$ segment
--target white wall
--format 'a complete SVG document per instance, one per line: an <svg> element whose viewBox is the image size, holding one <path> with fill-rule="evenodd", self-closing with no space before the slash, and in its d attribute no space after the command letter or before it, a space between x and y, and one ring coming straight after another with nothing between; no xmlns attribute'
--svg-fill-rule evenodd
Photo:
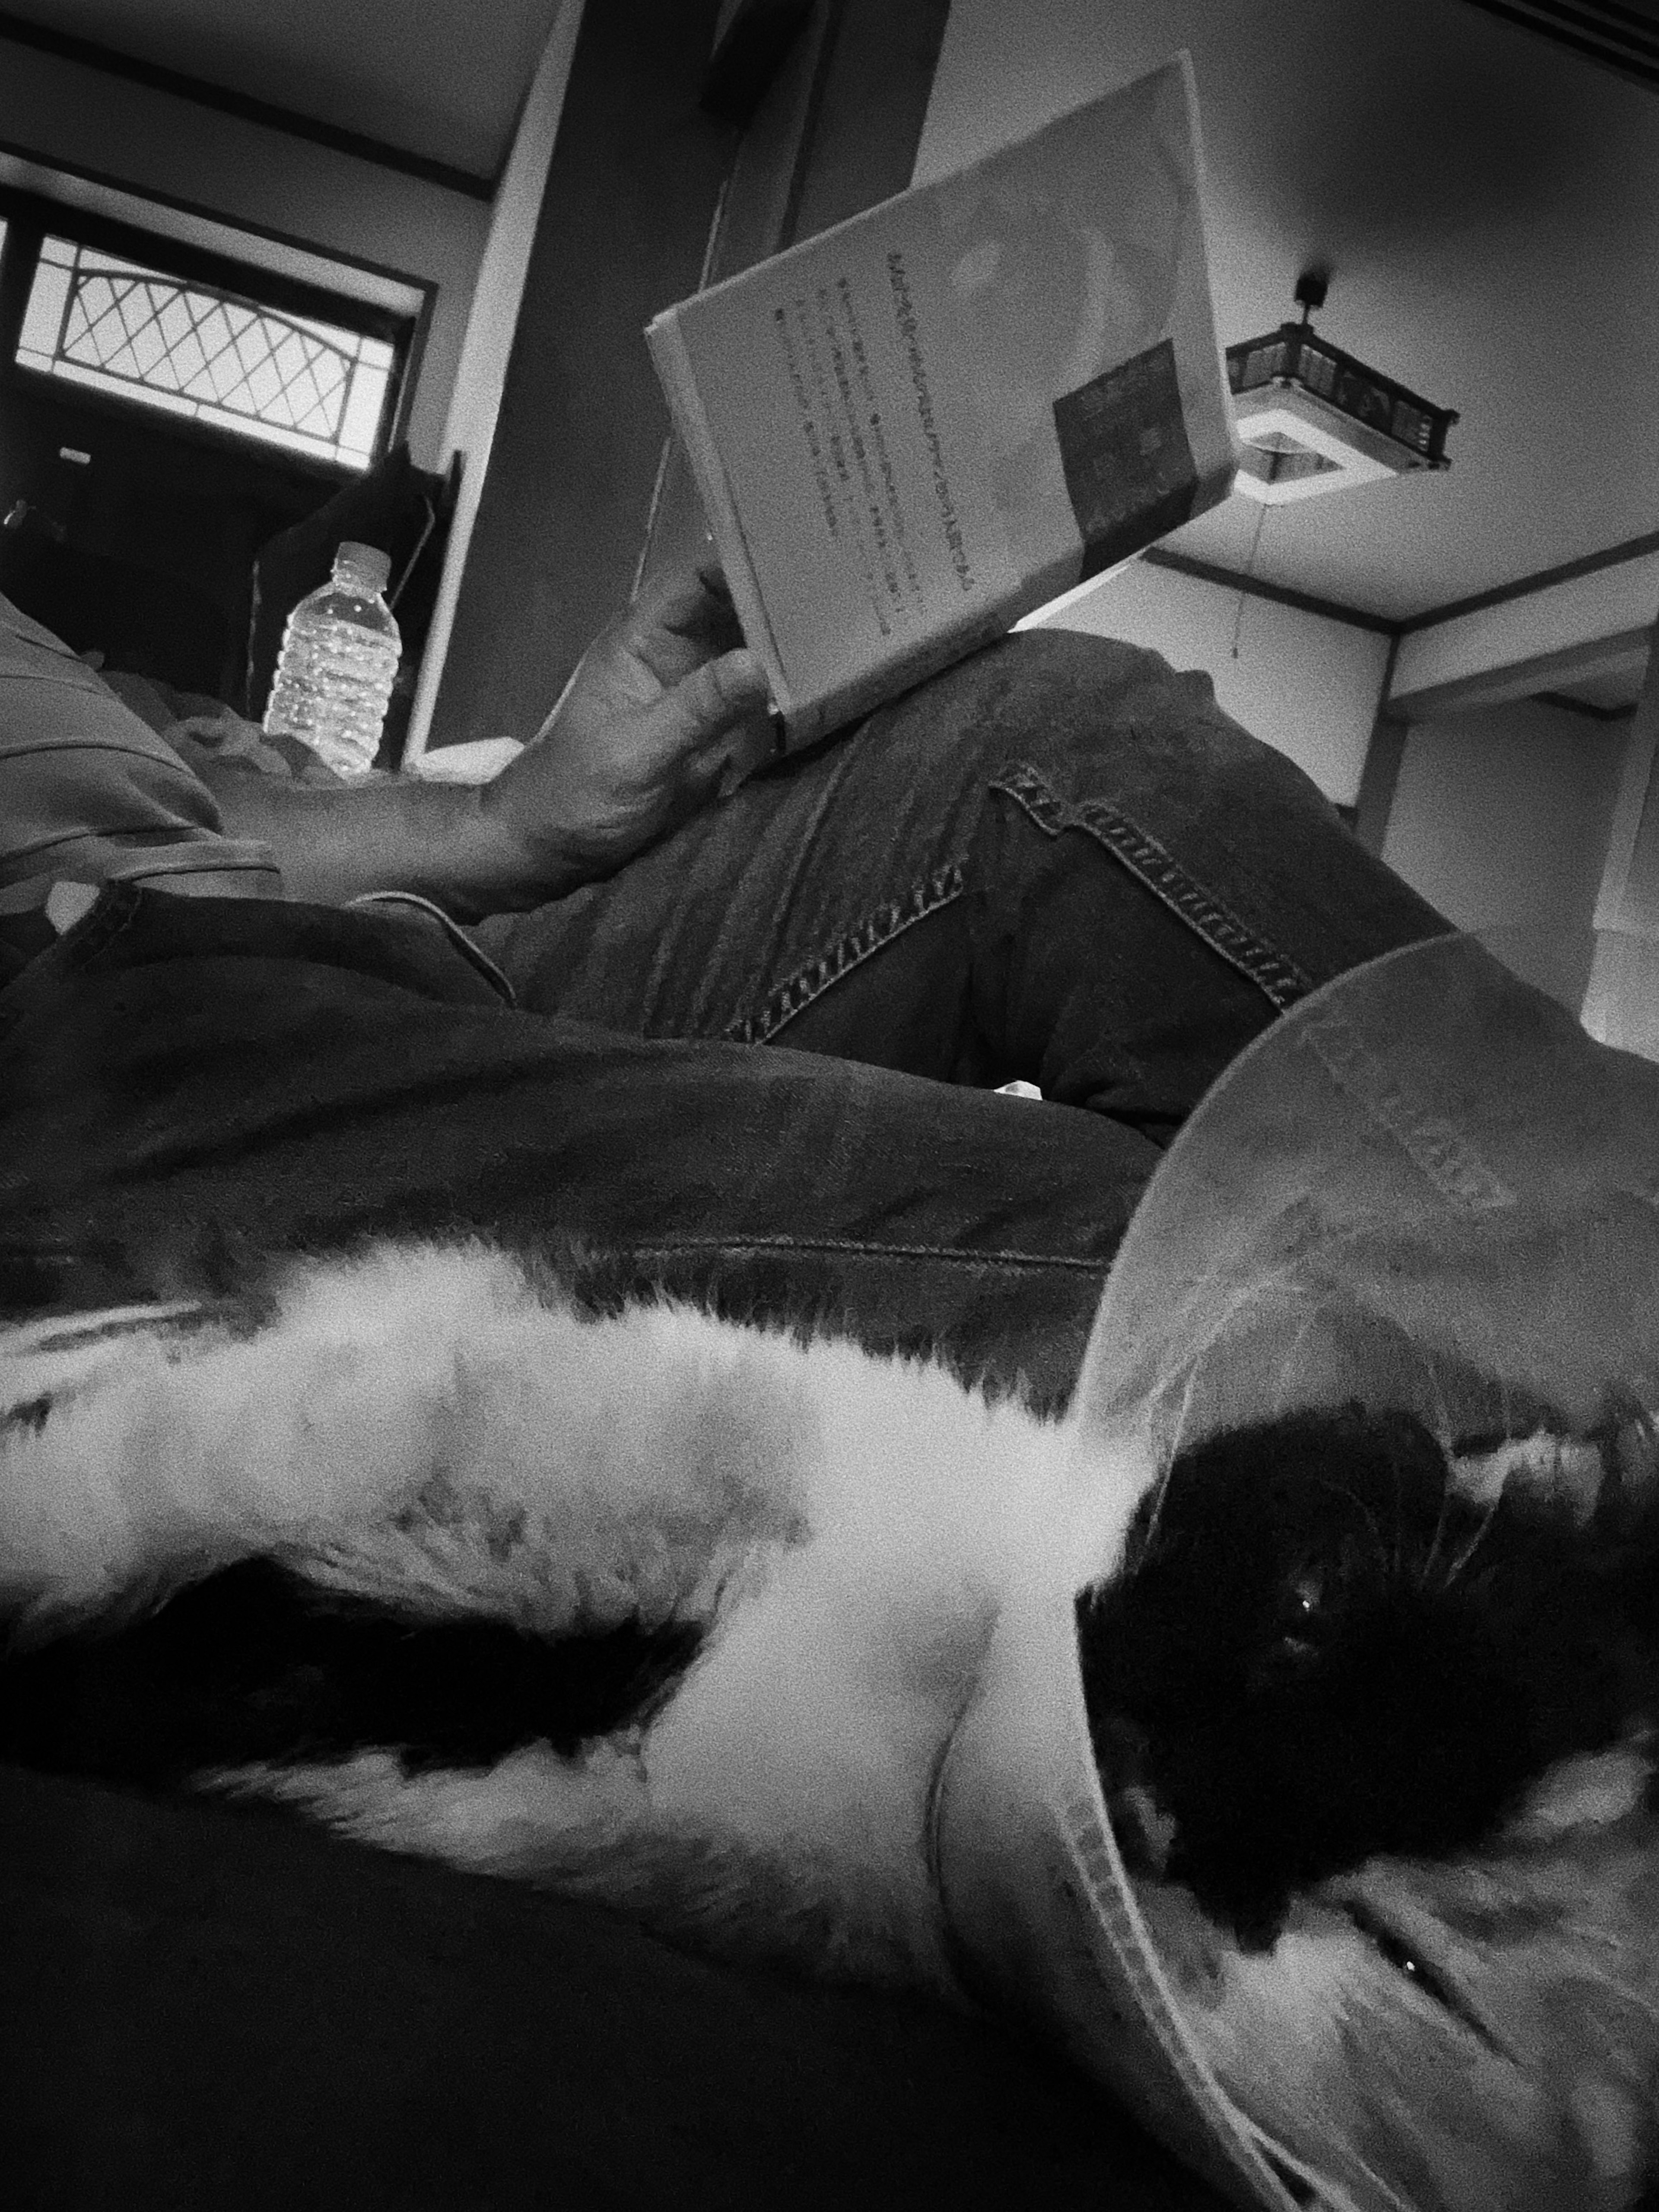
<svg viewBox="0 0 1659 2212"><path fill-rule="evenodd" d="M1330 799L1343 805L1355 803L1385 673L1389 639L1378 633L1256 597L1245 598L1241 618L1238 592L1139 561L1093 588L1036 617L1041 623L1115 637L1158 650L1179 670L1201 669L1212 676L1219 704L1237 720L1302 766ZM1237 628L1239 657L1231 653Z"/></svg>
<svg viewBox="0 0 1659 2212"><path fill-rule="evenodd" d="M1407 738L1383 846L1383 859L1458 927L1493 933L1493 947L1513 969L1577 1013L1583 1004L1595 949L1595 915L1630 725L1603 723L1533 701L1522 701L1416 725Z"/></svg>
<svg viewBox="0 0 1659 2212"><path fill-rule="evenodd" d="M465 458L459 489L447 547L445 563L405 744L404 762L410 765L423 755L442 675L471 535L479 509L532 248L582 15L585 0L561 0L526 98L494 202L486 243L481 257L442 441L444 465L458 452Z"/></svg>
<svg viewBox="0 0 1659 2212"><path fill-rule="evenodd" d="M438 287L413 403L410 437L416 462L436 468L476 275L491 213L487 204L349 155L55 57L7 44L0 71L0 145L135 191L178 201Z"/></svg>

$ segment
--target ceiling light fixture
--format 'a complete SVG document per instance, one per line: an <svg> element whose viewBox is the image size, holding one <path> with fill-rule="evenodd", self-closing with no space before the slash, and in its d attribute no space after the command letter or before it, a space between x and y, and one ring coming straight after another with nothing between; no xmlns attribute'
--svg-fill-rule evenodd
<svg viewBox="0 0 1659 2212"><path fill-rule="evenodd" d="M1228 375L1243 453L1233 489L1266 504L1278 504L1418 470L1446 468L1443 440L1458 411L1440 409L1320 338L1312 331L1310 313L1325 304L1329 272L1315 267L1299 276L1293 295L1303 309L1302 322L1286 321L1274 332L1226 348Z"/></svg>

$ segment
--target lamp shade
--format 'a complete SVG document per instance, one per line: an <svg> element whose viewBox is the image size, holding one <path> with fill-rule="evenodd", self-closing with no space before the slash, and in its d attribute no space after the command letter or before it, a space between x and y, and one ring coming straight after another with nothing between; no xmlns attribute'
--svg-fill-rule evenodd
<svg viewBox="0 0 1659 2212"><path fill-rule="evenodd" d="M1267 504L1283 503L1354 484L1425 469L1443 470L1445 432L1459 418L1455 410L1441 409L1328 343L1305 323L1286 322L1277 331L1226 349L1228 377L1243 453L1234 489Z"/></svg>

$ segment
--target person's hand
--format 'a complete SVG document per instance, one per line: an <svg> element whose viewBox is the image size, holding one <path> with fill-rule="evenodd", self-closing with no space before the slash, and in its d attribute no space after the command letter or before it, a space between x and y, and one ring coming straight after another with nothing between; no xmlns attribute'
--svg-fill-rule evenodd
<svg viewBox="0 0 1659 2212"><path fill-rule="evenodd" d="M485 820L514 848L526 896L550 896L611 872L714 797L728 769L770 752L767 683L759 665L745 648L725 584L712 560L705 567L660 579L593 641L535 739L480 794Z"/></svg>

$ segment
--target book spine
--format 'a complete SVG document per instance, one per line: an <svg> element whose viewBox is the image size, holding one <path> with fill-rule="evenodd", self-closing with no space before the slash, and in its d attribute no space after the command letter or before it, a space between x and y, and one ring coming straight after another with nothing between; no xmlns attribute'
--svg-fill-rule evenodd
<svg viewBox="0 0 1659 2212"><path fill-rule="evenodd" d="M990 606L979 609L961 622L918 640L901 653L868 666L824 695L802 702L787 717L784 751L796 750L867 715L882 704L1010 633L1022 619L1078 583L1079 555L1074 548L1024 577Z"/></svg>
<svg viewBox="0 0 1659 2212"><path fill-rule="evenodd" d="M899 655L863 668L844 683L808 700L787 716L784 752L793 752L860 720L880 707L1006 634L1025 606L1000 604L991 609L983 609L961 624L917 641Z"/></svg>
<svg viewBox="0 0 1659 2212"><path fill-rule="evenodd" d="M679 322L679 309L672 307L653 318L644 334L678 433L687 450L708 520L746 642L763 664L775 706L787 720L793 706L779 649L773 634L737 507L711 431Z"/></svg>

